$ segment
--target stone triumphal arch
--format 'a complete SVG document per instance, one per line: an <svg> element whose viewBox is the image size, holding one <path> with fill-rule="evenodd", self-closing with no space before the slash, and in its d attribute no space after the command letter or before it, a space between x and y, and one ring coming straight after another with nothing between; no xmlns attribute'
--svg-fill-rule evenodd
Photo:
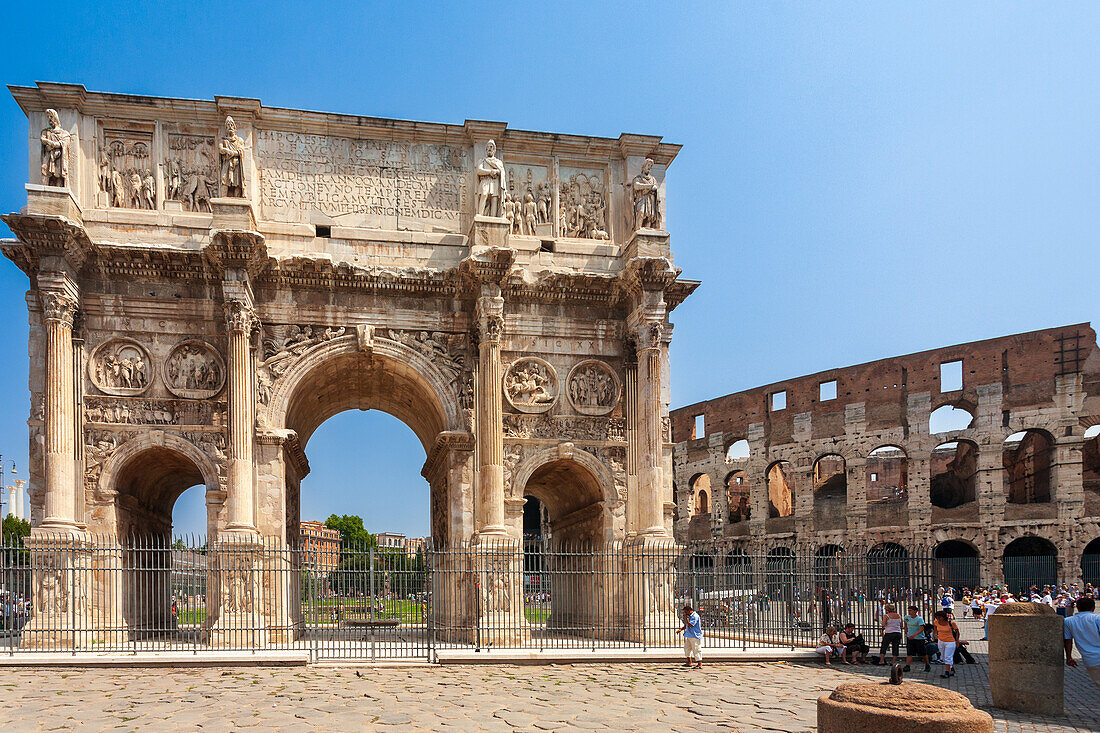
<svg viewBox="0 0 1100 733"><path fill-rule="evenodd" d="M253 99L183 100L88 92L80 85L42 84L11 89L30 122L27 207L3 217L16 236L2 251L29 276L31 550L45 557L34 583L54 587L62 575L93 563L84 550L94 538L170 534L172 503L189 486L205 484L211 548L235 547L225 558L230 587L212 596L211 629L239 620L262 641L293 630L294 610L263 602L232 575L258 561L248 548L297 537L299 485L309 469L304 446L322 421L346 409L382 409L409 424L424 446L434 542L479 546L520 540L524 495L544 502L556 541L621 542L638 548L671 537L673 503L668 395L669 313L696 287L673 266L665 220L665 171L680 148L654 136L624 134L615 139L512 130L502 123L433 124L270 108ZM32 625L56 630L56 643L84 643L90 607L120 596L70 585L73 591L41 603ZM669 604L641 599L627 605L642 615Z"/></svg>

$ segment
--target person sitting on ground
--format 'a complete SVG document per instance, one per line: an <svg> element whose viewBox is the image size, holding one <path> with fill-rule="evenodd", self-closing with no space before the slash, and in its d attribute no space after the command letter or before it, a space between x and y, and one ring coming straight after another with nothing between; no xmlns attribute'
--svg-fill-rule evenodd
<svg viewBox="0 0 1100 733"><path fill-rule="evenodd" d="M845 651L845 647L841 642L836 630L834 626L827 626L825 631L818 640L818 646L816 650L819 653L824 654L825 664L831 666L830 659L832 655L839 655L843 658Z"/></svg>
<svg viewBox="0 0 1100 733"><path fill-rule="evenodd" d="M919 614L919 609L915 606L910 606L904 619L906 638L906 661L903 671L910 672L913 656L922 657L925 663L925 673L931 670L924 639L924 631L925 621Z"/></svg>
<svg viewBox="0 0 1100 733"><path fill-rule="evenodd" d="M1100 615L1095 613L1095 600L1085 595L1076 600L1076 613L1064 620L1064 648L1067 666L1077 667L1079 663L1071 656L1075 640L1087 674L1096 686L1100 688Z"/></svg>
<svg viewBox="0 0 1100 733"><path fill-rule="evenodd" d="M923 627L924 652L925 656L933 663L938 664L942 662L940 658L938 645L935 639L935 633L933 624L927 623ZM925 671L930 671L930 667L929 669Z"/></svg>
<svg viewBox="0 0 1100 733"><path fill-rule="evenodd" d="M866 660L866 656L869 651L869 647L864 640L862 634L858 634L854 623L848 622L840 633L840 641L844 646L844 651L842 654L842 660L846 663L864 664Z"/></svg>
<svg viewBox="0 0 1100 733"><path fill-rule="evenodd" d="M879 665L885 665L887 650L892 648L893 658L893 663L897 662L900 644L903 636L903 623L902 616L896 612L896 607L892 604L886 604L883 610L882 623L883 634L880 650Z"/></svg>
<svg viewBox="0 0 1100 733"><path fill-rule="evenodd" d="M939 676L946 678L953 676L955 672L953 666L955 652L959 635L958 627L945 610L936 611L933 623L936 639L940 654L945 666L945 671Z"/></svg>

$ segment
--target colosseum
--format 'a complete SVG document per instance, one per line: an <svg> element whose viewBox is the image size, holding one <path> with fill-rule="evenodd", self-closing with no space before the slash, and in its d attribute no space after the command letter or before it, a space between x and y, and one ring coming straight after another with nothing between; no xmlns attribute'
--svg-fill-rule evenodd
<svg viewBox="0 0 1100 733"><path fill-rule="evenodd" d="M683 542L713 542L723 553L786 553L846 548L923 548L939 559L957 559L954 584L1100 580L1100 362L1095 331L1086 323L952 346L804 376L686 406L671 412L674 445L675 533Z"/></svg>

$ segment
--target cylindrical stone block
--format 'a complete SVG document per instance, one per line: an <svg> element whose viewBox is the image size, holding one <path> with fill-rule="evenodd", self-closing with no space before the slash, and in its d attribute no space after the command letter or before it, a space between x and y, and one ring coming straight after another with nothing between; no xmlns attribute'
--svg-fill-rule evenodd
<svg viewBox="0 0 1100 733"><path fill-rule="evenodd" d="M896 685L885 682L854 682L841 684L835 691L818 699L818 733L966 733L994 733L993 719L989 714L974 708L966 697L953 691L921 683L904 683Z"/></svg>
<svg viewBox="0 0 1100 733"><path fill-rule="evenodd" d="M1004 709L1042 715L1062 715L1064 711L1064 676L1063 619L1048 605L1037 603L1024 602L1001 604L989 619L989 675L993 705Z"/></svg>

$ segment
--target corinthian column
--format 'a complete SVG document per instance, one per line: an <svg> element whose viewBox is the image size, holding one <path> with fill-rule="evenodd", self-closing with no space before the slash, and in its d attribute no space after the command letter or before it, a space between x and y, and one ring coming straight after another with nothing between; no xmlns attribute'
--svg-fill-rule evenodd
<svg viewBox="0 0 1100 733"><path fill-rule="evenodd" d="M647 535L665 535L663 496L663 458L664 438L662 426L662 400L663 324L658 322L645 322L634 331L637 349L636 424L638 471L638 534Z"/></svg>
<svg viewBox="0 0 1100 733"><path fill-rule="evenodd" d="M45 422L45 471L46 483L44 528L75 528L74 502L75 498L74 427L75 404L74 397L74 364L72 332L77 305L75 299L63 292L39 291L46 328L46 374L44 418Z"/></svg>
<svg viewBox="0 0 1100 733"><path fill-rule="evenodd" d="M507 535L504 520L503 437L501 341L503 330L503 297L485 294L477 300L479 351L477 418L477 440L479 471L477 499L477 527L480 535Z"/></svg>
<svg viewBox="0 0 1100 733"><path fill-rule="evenodd" d="M253 438L255 418L252 365L250 346L251 333L258 321L250 304L242 300L227 300L225 305L228 339L229 407L229 467L227 493L227 530L256 532L254 523Z"/></svg>

